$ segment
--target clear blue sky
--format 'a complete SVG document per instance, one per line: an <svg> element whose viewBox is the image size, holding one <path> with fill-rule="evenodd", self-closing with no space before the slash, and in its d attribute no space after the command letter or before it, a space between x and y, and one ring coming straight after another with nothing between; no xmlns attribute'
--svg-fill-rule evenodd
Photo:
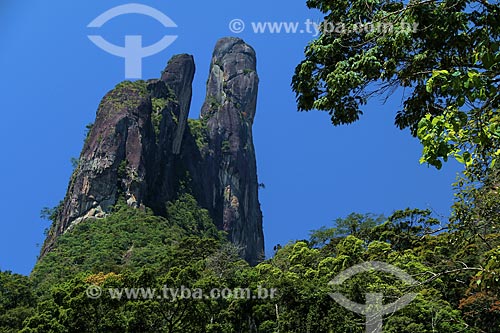
<svg viewBox="0 0 500 333"><path fill-rule="evenodd" d="M87 39L87 35L98 33L111 42L123 46L123 35L143 35L145 45L153 44L166 34L179 35L177 41L162 52L143 61L143 78L157 78L170 57L179 53L194 54L197 67L191 117L197 117L203 101L211 54L216 40L224 36L238 36L253 46L258 54L258 70L261 81L254 132L260 181L267 186L261 193L267 255L271 254L274 245L308 237L309 231L331 223L333 219L355 212L389 213L406 207L431 208L441 215L448 216L453 198L451 184L459 167L450 163L440 172L418 163L421 147L406 131L401 132L393 126L394 114L402 98L396 96L384 105L378 100L365 107L365 114L359 123L345 127L332 127L326 112L297 113L290 83L294 68L301 61L303 49L312 36L306 33L288 34L254 34L250 22L265 21L304 21L320 19L320 13L308 10L304 0L243 1L227 0L214 1L146 0L136 1L155 7L170 17L179 27L167 29L153 19L138 15L128 15L116 18L97 31L87 28L88 24L101 13L115 6L130 3L123 0L0 0L0 66L1 70L0 109L2 113L0 124L1 159L0 170L0 206L1 216L0 239L0 269L29 274L35 262L48 222L40 220L39 213L43 206L54 206L64 197L71 171L70 158L78 156L82 147L85 125L94 120L96 110L102 96L124 78L124 60L101 51ZM230 32L227 24L235 18L247 21L247 29L238 35Z"/></svg>

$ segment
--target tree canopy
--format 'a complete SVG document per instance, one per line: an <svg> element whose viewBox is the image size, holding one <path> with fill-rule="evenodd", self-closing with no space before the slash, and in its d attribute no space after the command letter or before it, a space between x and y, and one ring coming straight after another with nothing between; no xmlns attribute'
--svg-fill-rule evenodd
<svg viewBox="0 0 500 333"><path fill-rule="evenodd" d="M373 97L391 94L398 90L403 96L403 102L399 110L395 110L395 125L402 129L409 128L412 135L418 136L424 148L421 161L439 167L451 156L464 163L473 176L480 179L482 170L492 167L500 154L499 76L500 62L499 44L500 22L500 6L497 1L479 0L352 0L348 1L308 0L307 5L324 13L323 32L305 48L305 58L296 68L292 86L297 96L298 110L305 111L316 109L329 112L333 125L348 124L357 121L362 113L362 107ZM346 29L332 31L327 28L333 24L342 24Z"/></svg>
<svg viewBox="0 0 500 333"><path fill-rule="evenodd" d="M428 209L407 208L395 211L387 218L381 215L352 213L334 220L332 224L312 231L308 240L297 240L275 248L274 256L252 267L238 257L241 249L229 243L224 233L217 230L207 210L202 208L184 185L176 200L166 203L166 216L155 215L149 208L133 209L121 199L106 218L86 220L75 225L57 240L53 250L37 263L30 277L0 271L0 333L140 332L251 333L298 332L364 332L365 317L343 307L332 299L331 293L338 292L354 302L365 304L368 293L382 293L384 305L410 292L418 294L408 306L384 318L383 332L495 333L500 331L500 172L496 159L500 156L499 75L499 55L500 4L487 0L425 0L405 1L383 0L308 0L308 6L322 11L325 15L322 34L307 46L304 61L297 67L293 81L299 110L328 110L334 125L347 124L357 121L370 98L400 90L404 97L401 109L395 112L396 126L410 130L423 143L422 161L438 167L451 156L465 165L465 178L457 182L456 198L449 221L437 217ZM205 295L215 289L245 289L255 296L264 289L277 291L274 297L180 297L169 299L154 297L144 289L162 290L166 287L200 289ZM356 274L339 285L329 283L342 272L355 265L374 261L390 264L409 274L418 283L409 285L392 274L370 271ZM54 220L58 213L58 207L42 210L42 217ZM327 31L328 23L344 24L341 30ZM88 292L97 288L104 293L95 297ZM131 294L132 287L143 292Z"/></svg>

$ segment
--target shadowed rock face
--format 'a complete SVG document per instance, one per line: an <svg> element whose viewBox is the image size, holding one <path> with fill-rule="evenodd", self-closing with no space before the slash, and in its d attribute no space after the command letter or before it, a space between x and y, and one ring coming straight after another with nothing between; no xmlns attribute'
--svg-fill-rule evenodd
<svg viewBox="0 0 500 333"><path fill-rule="evenodd" d="M192 94L192 85L195 69L193 58L189 55L177 55L171 59L159 80L123 82L105 96L98 109L95 123L89 133L80 156L79 163L71 178L67 194L62 204L58 217L47 238L41 253L41 258L52 249L58 236L71 229L72 225L83 222L90 218L101 218L108 214L119 198L125 199L128 205L138 208L149 207L157 214L164 215L166 202L175 200L179 189L181 178L188 174L191 181L191 190L201 206L207 208L218 228L227 232L231 241L242 248L242 256L252 264L256 264L263 255L264 248L262 226L262 216L258 199L258 187L255 154L252 137L252 126L256 108L258 80L256 72L256 59L254 50L240 39L225 38L218 41L213 55L207 87L207 96L200 115L201 132L195 133L188 127L188 117Z"/></svg>
<svg viewBox="0 0 500 333"><path fill-rule="evenodd" d="M161 80L156 81L152 80L149 87L153 106L153 119L156 119L157 134L156 141L158 142L154 162L151 166L147 175L150 186L144 204L160 215L165 215L165 203L174 199L178 191L179 163L179 155L183 144L184 134L187 128L187 123L192 95L192 83L195 71L195 66L193 57L189 55L177 55L172 58L163 72Z"/></svg>
<svg viewBox="0 0 500 333"><path fill-rule="evenodd" d="M207 96L200 115L208 127L208 148L204 155L209 189L206 194L212 195L212 209L219 228L227 231L232 242L243 248L245 259L254 264L258 259L255 254L261 254L263 248L262 215L258 198L258 185L255 153L252 135L252 126L256 110L258 82L255 51L241 40L236 38L225 38L218 41L213 55L207 87Z"/></svg>
<svg viewBox="0 0 500 333"><path fill-rule="evenodd" d="M63 202L59 216L50 233L42 250L42 256L51 249L56 238L74 224L90 217L103 217L115 203L120 191L125 192L131 205L137 205L142 199L148 188L145 180L148 162L152 159L156 146L154 132L151 121L151 101L147 96L146 83L122 83L104 97L98 109L95 123L89 133L80 156L78 165L71 178L67 194Z"/></svg>

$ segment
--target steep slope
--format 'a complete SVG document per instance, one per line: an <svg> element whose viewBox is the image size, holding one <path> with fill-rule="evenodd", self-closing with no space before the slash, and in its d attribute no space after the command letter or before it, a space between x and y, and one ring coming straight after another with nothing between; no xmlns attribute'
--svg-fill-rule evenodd
<svg viewBox="0 0 500 333"><path fill-rule="evenodd" d="M114 206L121 197L130 207L140 209L151 208L155 215L166 216L166 203L175 201L181 192L191 192L201 207L207 209L216 226L227 233L230 240L241 248L241 255L252 264L256 264L263 256L262 216L258 199L258 188L256 164L252 135L252 125L256 110L258 78L256 72L256 59L254 50L240 39L224 38L217 42L212 61L207 89L207 95L199 121L188 120L195 66L193 57L189 55L177 55L170 60L160 79L146 81L124 82L118 85L104 97L97 111L96 120L89 133L80 156L78 165L71 178L66 196L58 210L57 216L41 251L41 259L53 249L59 237L89 219L102 219L110 214Z"/></svg>
<svg viewBox="0 0 500 333"><path fill-rule="evenodd" d="M254 50L241 40L234 38L227 38L219 41L216 46L211 65L206 98L201 114L202 121L207 124L208 144L204 152L205 156L206 178L209 182L209 190L206 195L214 194L211 210L215 212L215 221L223 223L217 226L228 232L233 243L245 246L245 258L251 262L255 260L255 255L263 248L262 215L258 198L258 187L256 161L252 133L252 127L256 111L258 84L258 77L256 71L256 58Z"/></svg>

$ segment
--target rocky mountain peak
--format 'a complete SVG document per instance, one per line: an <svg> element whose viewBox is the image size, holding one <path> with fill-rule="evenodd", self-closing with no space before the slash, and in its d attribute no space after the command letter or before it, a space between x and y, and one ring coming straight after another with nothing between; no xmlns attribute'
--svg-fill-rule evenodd
<svg viewBox="0 0 500 333"><path fill-rule="evenodd" d="M225 231L232 242L241 248L241 255L253 265L263 257L264 249L262 226L262 215L258 198L258 186L255 154L252 135L252 125L255 117L258 85L255 51L240 38L224 38L217 41L210 68L206 96L199 120L188 120L192 94L192 83L195 71L193 56L185 54L173 56L159 79L120 83L104 97L99 106L94 124L89 132L79 159L79 163L71 178L66 196L60 207L58 216L49 233L41 253L41 258L53 248L59 236L66 232L71 232L72 226L88 219L98 219L110 214L112 208L121 197L128 205L140 209L149 206L156 214L164 215L166 202L175 200L182 182L189 178L190 189L200 205L208 210L218 228Z"/></svg>

